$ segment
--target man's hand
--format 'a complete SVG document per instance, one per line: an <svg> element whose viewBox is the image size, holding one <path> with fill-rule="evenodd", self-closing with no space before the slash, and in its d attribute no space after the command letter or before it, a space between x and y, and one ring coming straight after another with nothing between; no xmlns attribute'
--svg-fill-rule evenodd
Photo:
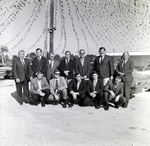
<svg viewBox="0 0 150 146"><path fill-rule="evenodd" d="M55 95L54 94L55 100L59 100L59 96L56 94Z"/></svg>
<svg viewBox="0 0 150 146"><path fill-rule="evenodd" d="M77 92L72 92L73 99L76 100L77 99L77 95L80 93Z"/></svg>
<svg viewBox="0 0 150 146"><path fill-rule="evenodd" d="M120 97L120 95L119 95L115 98L115 102L118 102Z"/></svg>
<svg viewBox="0 0 150 146"><path fill-rule="evenodd" d="M20 79L18 77L16 80L17 83L20 83Z"/></svg>
<svg viewBox="0 0 150 146"><path fill-rule="evenodd" d="M33 78L34 77L30 77L30 82Z"/></svg>
<svg viewBox="0 0 150 146"><path fill-rule="evenodd" d="M43 97L44 95L45 97L45 93L41 92L39 92L39 95Z"/></svg>
<svg viewBox="0 0 150 146"><path fill-rule="evenodd" d="M113 80L113 76L110 76L110 79Z"/></svg>
<svg viewBox="0 0 150 146"><path fill-rule="evenodd" d="M92 91L89 95L94 98L95 96L96 98L96 94L93 92Z"/></svg>
<svg viewBox="0 0 150 146"><path fill-rule="evenodd" d="M109 91L112 97L115 98L115 93L114 92L110 90L111 91Z"/></svg>
<svg viewBox="0 0 150 146"><path fill-rule="evenodd" d="M67 76L68 76L69 72L67 69L65 72L64 70L64 74Z"/></svg>

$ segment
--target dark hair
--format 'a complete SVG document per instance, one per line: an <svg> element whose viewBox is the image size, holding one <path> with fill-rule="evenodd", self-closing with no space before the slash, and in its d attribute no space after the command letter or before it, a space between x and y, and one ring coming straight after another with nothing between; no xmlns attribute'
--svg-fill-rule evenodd
<svg viewBox="0 0 150 146"><path fill-rule="evenodd" d="M72 54L71 53L70 51L66 51L65 54L68 53Z"/></svg>
<svg viewBox="0 0 150 146"><path fill-rule="evenodd" d="M42 53L42 49L41 48L37 48L36 51L36 53L39 49Z"/></svg>
<svg viewBox="0 0 150 146"><path fill-rule="evenodd" d="M84 49L80 49L79 52L80 54L83 50L85 54L85 50Z"/></svg>
<svg viewBox="0 0 150 146"><path fill-rule="evenodd" d="M99 50L99 52L102 50L106 51L107 50L103 47L100 47Z"/></svg>

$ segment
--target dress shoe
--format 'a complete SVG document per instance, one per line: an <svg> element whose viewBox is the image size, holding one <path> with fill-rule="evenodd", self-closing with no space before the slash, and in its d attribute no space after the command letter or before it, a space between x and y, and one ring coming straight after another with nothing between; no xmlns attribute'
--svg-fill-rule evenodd
<svg viewBox="0 0 150 146"><path fill-rule="evenodd" d="M20 105L23 105L23 102L19 102Z"/></svg>
<svg viewBox="0 0 150 146"><path fill-rule="evenodd" d="M104 108L104 110L109 110L109 105L105 105Z"/></svg>
<svg viewBox="0 0 150 146"><path fill-rule="evenodd" d="M41 106L44 107L45 107L45 101L42 97L40 100L41 102Z"/></svg>
<svg viewBox="0 0 150 146"><path fill-rule="evenodd" d="M74 105L71 103L69 103L68 106L68 108L72 108Z"/></svg>
<svg viewBox="0 0 150 146"><path fill-rule="evenodd" d="M67 107L65 103L61 103L62 107L65 108Z"/></svg>
<svg viewBox="0 0 150 146"><path fill-rule="evenodd" d="M115 108L117 108L118 110L119 106L116 102L115 104Z"/></svg>
<svg viewBox="0 0 150 146"><path fill-rule="evenodd" d="M100 105L96 105L95 108L96 109L100 109Z"/></svg>

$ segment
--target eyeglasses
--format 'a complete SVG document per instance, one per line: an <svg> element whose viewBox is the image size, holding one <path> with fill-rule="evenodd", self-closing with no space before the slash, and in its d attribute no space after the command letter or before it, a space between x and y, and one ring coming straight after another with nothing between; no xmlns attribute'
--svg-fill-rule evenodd
<svg viewBox="0 0 150 146"><path fill-rule="evenodd" d="M55 75L60 75L60 73L55 73Z"/></svg>

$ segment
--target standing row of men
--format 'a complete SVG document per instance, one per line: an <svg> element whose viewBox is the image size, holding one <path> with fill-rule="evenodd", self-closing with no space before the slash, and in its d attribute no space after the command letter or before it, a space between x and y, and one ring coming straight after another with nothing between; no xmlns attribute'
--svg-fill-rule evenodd
<svg viewBox="0 0 150 146"><path fill-rule="evenodd" d="M129 53L127 52L123 53L122 60L118 64L116 68L116 72L119 77L115 77L113 81L114 73L114 62L112 57L105 54L106 51L104 47L102 47L98 50L100 55L95 58L93 66L91 67L90 62L86 56L85 58L85 52L82 48L79 52L79 57L74 60L70 57L71 55L70 51L65 51L65 58L60 61L54 59L54 54L52 53L49 54L48 59L42 56L42 51L40 48L36 49L36 56L33 60L31 66L28 60L24 58L24 51L20 50L18 54L18 58L13 62L13 72L16 84L17 92L22 105L23 101L29 102L29 90L28 83L31 79L31 96L34 100L38 98L34 95L40 95L42 105L44 105L43 96L47 101L54 100L56 105L61 96L63 100L63 106L66 107L66 103L69 103L70 108L75 102L81 105L95 105L95 108L100 108L100 103L103 103L108 110L108 102L112 101L116 103L121 101L121 105L124 107L127 107L129 101L131 82L132 84L132 73L134 65L133 62L129 58ZM22 100L22 85L25 96L25 99ZM33 80L42 80L46 80L42 83ZM69 95L69 102L67 95ZM119 106L115 104L116 108ZM37 105L38 99L36 103Z"/></svg>

